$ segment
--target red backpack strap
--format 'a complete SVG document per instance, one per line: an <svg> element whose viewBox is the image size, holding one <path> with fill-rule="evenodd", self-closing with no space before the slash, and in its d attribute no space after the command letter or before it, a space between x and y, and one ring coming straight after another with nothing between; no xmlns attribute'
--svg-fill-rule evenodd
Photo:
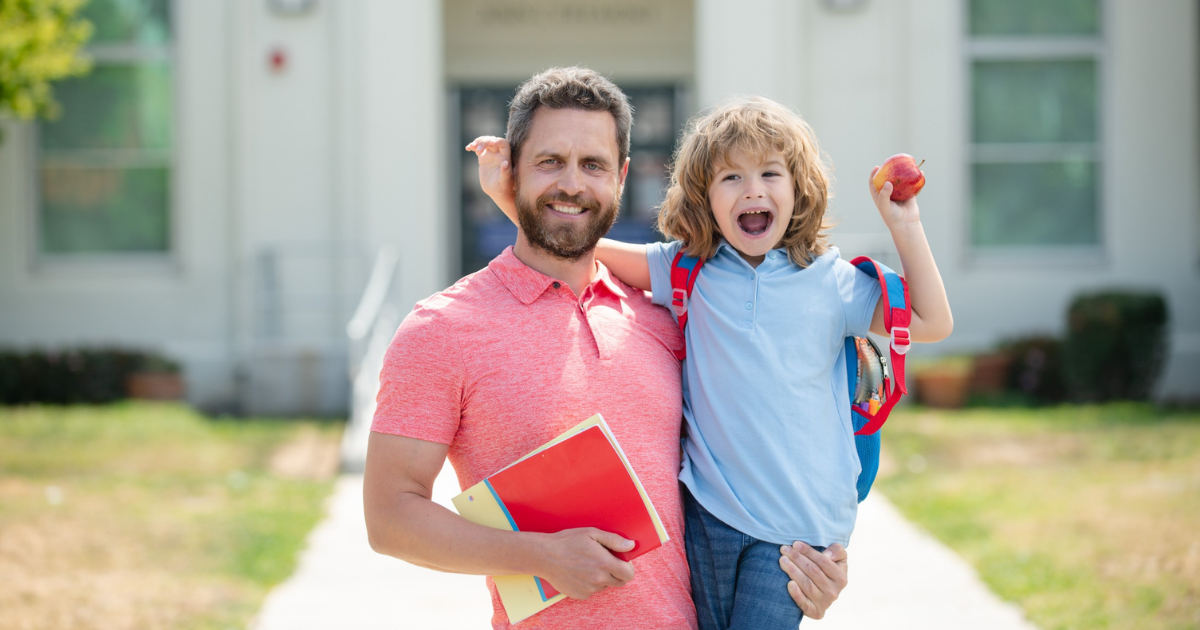
<svg viewBox="0 0 1200 630"><path fill-rule="evenodd" d="M671 297L671 309L676 315L681 334L685 330L688 317L688 302L700 270L704 263L703 259L686 255L682 247L671 264L670 279L672 292ZM676 353L677 358L682 361L686 356L686 343L681 350Z"/></svg>
<svg viewBox="0 0 1200 630"><path fill-rule="evenodd" d="M894 406L907 391L905 380L905 356L911 346L909 327L911 323L911 306L908 287L904 278L886 266L868 257L862 256L852 259L851 264L880 281L882 290L881 299L884 303L884 328L890 335L890 383L885 381L884 388L887 393L886 401L876 413L871 415L862 414L870 421L854 434L865 435L879 431Z"/></svg>

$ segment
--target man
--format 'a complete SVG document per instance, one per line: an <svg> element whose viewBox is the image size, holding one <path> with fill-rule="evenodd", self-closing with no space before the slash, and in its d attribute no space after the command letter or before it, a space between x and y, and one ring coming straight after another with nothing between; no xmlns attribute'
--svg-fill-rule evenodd
<svg viewBox="0 0 1200 630"><path fill-rule="evenodd" d="M364 497L370 543L376 551L441 571L488 575L535 574L570 597L520 624L524 628L696 628L683 542L679 485L680 369L674 353L684 341L669 314L614 278L594 258L594 246L613 224L627 171L631 112L625 95L607 79L582 68L557 68L533 77L520 88L511 106L507 136L511 145L520 229L517 242L483 269L417 305L401 326L387 354L366 465ZM610 553L632 549L632 542L611 533L585 527L551 534L503 531L475 525L430 501L433 482L448 455L464 488L476 483L595 412L603 414L661 516L671 541L628 564ZM846 583L844 550L835 546L826 555L801 545L786 549L780 565L801 588L793 596L806 615L818 619ZM491 581L495 628L510 627Z"/></svg>

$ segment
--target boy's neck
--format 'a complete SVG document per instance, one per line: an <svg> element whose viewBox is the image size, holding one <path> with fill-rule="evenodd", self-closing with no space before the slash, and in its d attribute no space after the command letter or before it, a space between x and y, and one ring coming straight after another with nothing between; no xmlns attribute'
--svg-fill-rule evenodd
<svg viewBox="0 0 1200 630"><path fill-rule="evenodd" d="M585 288L592 282L596 273L595 252L594 248L576 260L569 260L557 257L529 243L520 230L512 252L523 263L538 272L567 284L576 296L580 296Z"/></svg>

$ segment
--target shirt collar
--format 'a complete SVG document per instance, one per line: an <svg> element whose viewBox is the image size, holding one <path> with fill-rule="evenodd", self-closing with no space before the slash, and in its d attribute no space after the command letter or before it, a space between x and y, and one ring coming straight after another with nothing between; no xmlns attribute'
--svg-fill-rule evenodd
<svg viewBox="0 0 1200 630"><path fill-rule="evenodd" d="M488 267L519 301L526 305L530 304L536 300L553 284L558 281L530 267L518 259L513 252L513 248L509 246L498 256L489 263ZM597 272L590 286L601 285L620 299L627 299L627 294L617 281L613 278L606 267L597 261Z"/></svg>
<svg viewBox="0 0 1200 630"><path fill-rule="evenodd" d="M770 250L769 254L760 266L765 265L769 262L773 263L767 267L774 267L776 262L781 264L785 264L789 261L788 252L786 247L779 247ZM721 237L717 249L718 255L723 250L735 260L748 266L749 264L742 258L740 253L734 248L728 242L724 237Z"/></svg>

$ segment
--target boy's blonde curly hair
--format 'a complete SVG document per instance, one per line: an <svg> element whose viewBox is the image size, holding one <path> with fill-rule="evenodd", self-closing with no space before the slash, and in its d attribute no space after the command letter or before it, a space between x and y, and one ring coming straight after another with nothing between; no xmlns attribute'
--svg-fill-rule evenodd
<svg viewBox="0 0 1200 630"><path fill-rule="evenodd" d="M658 216L657 227L668 238L680 240L689 255L707 259L715 255L722 236L708 203L708 192L714 173L732 154L739 151L748 156L762 156L775 150L782 154L794 180L795 204L790 222L780 244L787 249L790 260L804 268L828 249L827 231L832 225L826 222L825 214L829 198L829 181L812 129L800 116L780 104L765 98L753 97L732 101L692 120L674 157L670 184Z"/></svg>

